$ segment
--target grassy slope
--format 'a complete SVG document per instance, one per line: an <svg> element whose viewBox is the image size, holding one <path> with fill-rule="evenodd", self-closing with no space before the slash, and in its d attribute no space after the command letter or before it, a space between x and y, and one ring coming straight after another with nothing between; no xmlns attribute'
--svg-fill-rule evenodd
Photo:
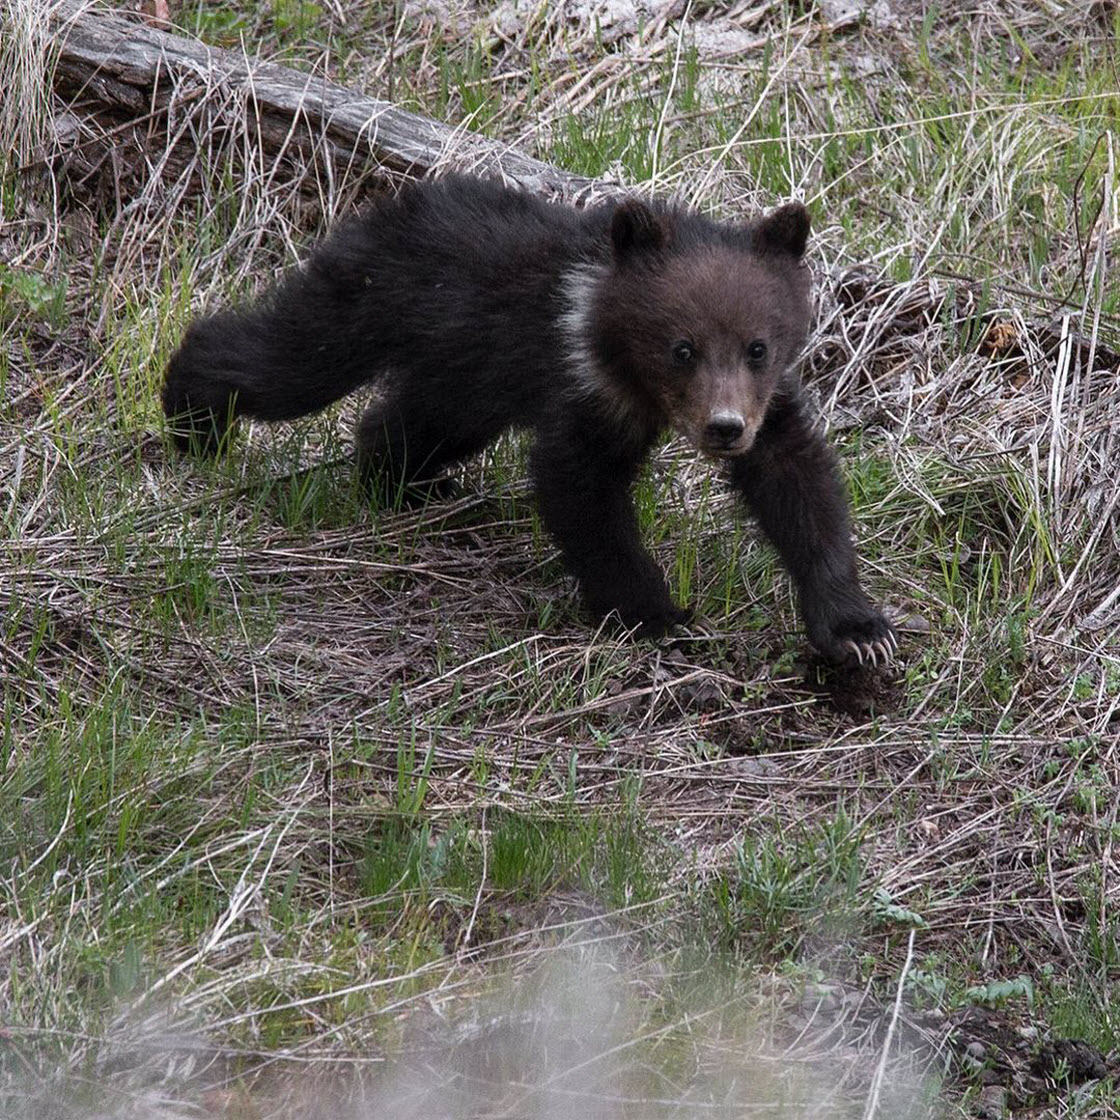
<svg viewBox="0 0 1120 1120"><path fill-rule="evenodd" d="M410 513L368 509L343 463L349 408L285 433L256 429L225 464L189 467L168 455L160 437L158 379L184 322L204 304L253 290L315 230L279 185L213 166L204 192L167 205L133 167L142 206L123 207L102 176L44 175L33 148L51 113L34 99L34 51L9 34L3 65L26 93L0 124L31 173L4 169L0 250L0 464L3 476L0 938L1 1071L28 1116L109 1108L121 1115L339 1115L369 1087L395 1115L468 1114L599 1108L601 1116L754 1115L869 1115L955 1114L971 1107L956 1089L939 1099L922 1055L961 1006L996 1007L999 1020L1117 1048L1116 749L1119 703L1115 389L1120 290L1106 258L1120 223L1115 181L1118 80L1108 27L1003 2L960 22L944 15L834 33L780 5L694 6L689 19L616 35L541 11L495 28L473 8L456 30L370 5L190 6L178 22L217 42L251 41L298 64L328 62L338 78L456 123L464 121L580 172L614 174L732 216L796 192L814 209L822 330L806 370L846 458L869 584L912 617L898 673L878 682L874 712L829 695L838 682L806 667L785 577L683 446L668 444L639 488L645 529L676 587L706 615L707 631L676 650L622 644L588 633L532 509L518 440L466 466L463 498ZM1114 1116L1106 1086L1049 1105L1053 1116Z"/></svg>

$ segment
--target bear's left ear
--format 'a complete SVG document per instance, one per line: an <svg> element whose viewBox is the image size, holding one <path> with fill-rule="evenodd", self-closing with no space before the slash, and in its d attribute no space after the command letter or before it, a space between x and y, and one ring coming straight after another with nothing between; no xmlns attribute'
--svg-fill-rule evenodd
<svg viewBox="0 0 1120 1120"><path fill-rule="evenodd" d="M799 259L804 253L810 229L810 216L805 206L799 202L789 202L779 207L760 221L753 229L753 239L755 247L764 252L785 253Z"/></svg>
<svg viewBox="0 0 1120 1120"><path fill-rule="evenodd" d="M647 205L636 199L630 199L621 203L614 212L611 227L611 237L616 259L623 260L635 252L655 251L663 247L668 240L666 228L656 213Z"/></svg>

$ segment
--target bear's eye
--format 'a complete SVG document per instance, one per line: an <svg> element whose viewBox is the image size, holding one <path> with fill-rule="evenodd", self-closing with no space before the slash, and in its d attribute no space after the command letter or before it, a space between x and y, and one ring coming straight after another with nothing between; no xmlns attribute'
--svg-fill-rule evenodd
<svg viewBox="0 0 1120 1120"><path fill-rule="evenodd" d="M694 361L696 354L694 346L689 342L684 339L675 343L672 348L672 355L675 362L681 365L689 365Z"/></svg>
<svg viewBox="0 0 1120 1120"><path fill-rule="evenodd" d="M768 347L765 342L761 340L754 340L747 346L747 355L749 360L753 363L760 363L766 356Z"/></svg>

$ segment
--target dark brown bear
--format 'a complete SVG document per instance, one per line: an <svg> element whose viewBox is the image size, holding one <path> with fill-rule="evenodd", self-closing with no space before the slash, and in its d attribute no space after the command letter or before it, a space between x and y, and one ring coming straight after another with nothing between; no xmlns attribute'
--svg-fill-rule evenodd
<svg viewBox="0 0 1120 1120"><path fill-rule="evenodd" d="M663 428L675 428L704 454L725 463L730 480L775 546L797 587L809 638L833 662L886 660L896 647L893 628L859 586L844 490L832 454L804 411L794 365L807 335L810 278L801 260L809 231L808 211L794 202L746 225L717 223L683 210L631 200L577 211L487 181L453 177L409 186L340 228L315 249L306 264L249 310L221 312L193 323L169 366L162 402L181 448L216 451L238 414L275 421L314 412L366 382L378 385L378 398L359 423L358 454L362 471L392 488L423 487L450 464L482 449L509 427L533 429L532 471L539 510L595 617L611 614L643 634L660 634L689 616L671 598L662 573L642 545L630 493L637 471Z"/></svg>

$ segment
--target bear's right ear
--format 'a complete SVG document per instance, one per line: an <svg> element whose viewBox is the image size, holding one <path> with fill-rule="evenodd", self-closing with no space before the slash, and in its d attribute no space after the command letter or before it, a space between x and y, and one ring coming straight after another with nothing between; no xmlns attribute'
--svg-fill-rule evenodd
<svg viewBox="0 0 1120 1120"><path fill-rule="evenodd" d="M798 259L804 254L810 229L810 216L805 206L799 202L789 202L779 207L760 221L753 229L754 246L764 252L787 253Z"/></svg>
<svg viewBox="0 0 1120 1120"><path fill-rule="evenodd" d="M663 247L667 240L667 231L657 214L647 205L636 199L631 199L621 203L614 212L611 227L611 237L616 259L622 261L635 252L655 251Z"/></svg>

